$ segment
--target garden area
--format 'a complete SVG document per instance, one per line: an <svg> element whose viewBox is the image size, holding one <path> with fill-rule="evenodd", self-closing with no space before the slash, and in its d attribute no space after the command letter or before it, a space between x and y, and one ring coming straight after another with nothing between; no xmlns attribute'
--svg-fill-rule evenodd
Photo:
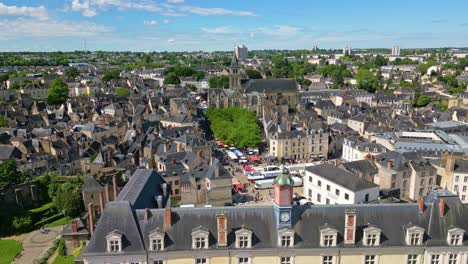
<svg viewBox="0 0 468 264"><path fill-rule="evenodd" d="M0 204L0 232L0 237L15 235L32 231L40 228L46 226L50 227L68 224L72 218L78 216L81 212L83 208L79 189L82 183L81 177L77 176L63 176L47 174L36 178L32 181L38 188L39 195L42 199L34 208L22 208L15 205Z"/></svg>
<svg viewBox="0 0 468 264"><path fill-rule="evenodd" d="M22 244L14 240L0 240L0 253L1 251L0 258L0 264L10 264L15 258L23 249Z"/></svg>

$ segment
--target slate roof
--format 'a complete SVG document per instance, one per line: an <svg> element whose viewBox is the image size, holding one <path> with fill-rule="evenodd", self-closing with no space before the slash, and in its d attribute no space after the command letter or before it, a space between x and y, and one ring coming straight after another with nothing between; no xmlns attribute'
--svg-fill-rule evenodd
<svg viewBox="0 0 468 264"><path fill-rule="evenodd" d="M243 86L245 93L251 93L253 92L264 93L262 92L271 93L297 92L297 85L295 80L289 79L249 79Z"/></svg>
<svg viewBox="0 0 468 264"><path fill-rule="evenodd" d="M343 163L341 164L345 169L352 173L356 174L360 173L373 175L378 173L378 169L372 161L368 160L358 160L353 162Z"/></svg>
<svg viewBox="0 0 468 264"><path fill-rule="evenodd" d="M88 176L85 180L82 186L83 193L84 192L95 192L104 191L104 188L101 183L100 183L92 176Z"/></svg>
<svg viewBox="0 0 468 264"><path fill-rule="evenodd" d="M98 225L88 245L84 251L84 255L103 252L107 252L107 247L106 236L111 232L118 229L123 235L122 250L126 253L145 253L145 248L140 235L139 230L132 211L129 201L115 201L106 204L103 214L99 220Z"/></svg>
<svg viewBox="0 0 468 264"><path fill-rule="evenodd" d="M118 201L127 201L135 208L153 208L157 207L154 198L164 194L162 186L163 184L167 184L165 180L161 177L157 171L149 169L137 169L130 178L128 182L120 192L116 199ZM163 198L163 203L162 207L164 207L167 201L168 195ZM169 187L167 187L167 192L170 192Z"/></svg>
<svg viewBox="0 0 468 264"><path fill-rule="evenodd" d="M124 253L141 252L145 247L149 253L148 235L159 227L159 232L165 232L166 252L174 251L191 250L191 232L198 227L209 231L209 250L226 250L216 246L217 234L216 215L222 213L226 214L227 224L227 248L231 249L235 247L235 232L243 227L253 232L252 249L258 249L277 248L278 220L278 212L275 206L232 207L190 208L171 208L172 227L164 228L165 209L148 209L148 220L144 220L145 210L132 210L129 203L125 201L109 202L103 216L99 222L95 232L84 252L83 257L95 254L105 254L106 248L105 236L114 230L120 230L127 242L123 248ZM399 204L322 205L292 205L292 228L295 232L295 245L290 250L297 248L320 248L320 229L328 226L337 229L339 233L337 244L337 248L344 248L343 237L345 221L345 213L347 209L355 209L357 224L355 245L346 245L346 247L363 247L363 229L370 226L379 228L382 232L380 244L377 248L406 246L405 240L406 228L410 226L417 226L426 230L423 245L438 246L447 246L446 237L448 229L455 227L468 231L468 210L454 194L436 193L429 195L425 202L424 211L420 213L417 203ZM444 199L446 206L445 215L441 217L438 204L440 197Z"/></svg>
<svg viewBox="0 0 468 264"><path fill-rule="evenodd" d="M305 170L328 180L348 189L355 192L366 189L378 187L378 185L368 181L360 178L354 174L347 171L338 167L328 164L321 164L316 166L306 167Z"/></svg>

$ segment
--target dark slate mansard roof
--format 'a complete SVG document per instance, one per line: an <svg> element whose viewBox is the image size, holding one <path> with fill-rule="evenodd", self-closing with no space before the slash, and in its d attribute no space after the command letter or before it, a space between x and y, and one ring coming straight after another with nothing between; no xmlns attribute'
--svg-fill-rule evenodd
<svg viewBox="0 0 468 264"><path fill-rule="evenodd" d="M148 237L150 232L157 229L165 234L166 251L191 250L191 234L193 229L201 226L210 232L209 239L209 249L214 250L224 250L216 246L217 232L216 215L222 213L226 215L227 221L228 243L227 248L235 248L235 231L243 227L253 232L252 249L268 249L277 248L277 216L275 206L259 207L223 207L201 208L173 208L171 213L172 221L172 227L164 228L165 209L148 209L148 220L144 220L145 210L132 210L130 203L125 200L107 203L104 214L99 221L97 228L83 254L84 257L89 256L106 254L106 235L115 230L122 232L125 239L123 247L123 253L150 252ZM417 203L407 204L394 204L326 205L322 206L312 205L302 205L292 206L292 227L295 232L295 243L293 248L320 248L320 227L331 226L337 229L338 234L337 248L345 247L343 240L345 220L345 213L347 209L355 209L357 218L356 239L356 245L346 245L346 247L361 247L363 243L363 229L369 226L374 226L382 230L380 247L397 247L406 246L405 240L406 226L419 226L425 230L423 246L447 246L446 236L448 230L455 227L468 231L468 208L461 203L457 196L442 194L430 194L424 203L424 210L421 214ZM439 201L442 197L446 205L445 214L442 218L439 209Z"/></svg>

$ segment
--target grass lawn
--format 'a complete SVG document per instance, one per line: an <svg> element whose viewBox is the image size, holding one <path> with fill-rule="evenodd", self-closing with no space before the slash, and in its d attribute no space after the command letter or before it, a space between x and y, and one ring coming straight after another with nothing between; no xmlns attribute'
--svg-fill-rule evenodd
<svg viewBox="0 0 468 264"><path fill-rule="evenodd" d="M71 219L67 217L63 217L59 219L50 223L49 225L48 223L48 227L52 227L65 225L70 223Z"/></svg>
<svg viewBox="0 0 468 264"><path fill-rule="evenodd" d="M18 242L13 240L0 240L0 253L1 251L0 258L0 264L10 264L14 259L23 249L22 245Z"/></svg>
<svg viewBox="0 0 468 264"><path fill-rule="evenodd" d="M68 256L64 257L59 255L58 254L56 258L53 263L54 264L72 264L76 263L74 261L74 257L72 256Z"/></svg>

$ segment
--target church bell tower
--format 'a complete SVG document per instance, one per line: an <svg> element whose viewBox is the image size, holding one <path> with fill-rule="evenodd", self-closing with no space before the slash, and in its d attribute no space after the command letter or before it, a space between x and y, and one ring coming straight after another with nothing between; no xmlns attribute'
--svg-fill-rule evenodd
<svg viewBox="0 0 468 264"><path fill-rule="evenodd" d="M231 65L229 68L229 88L232 89L240 89L241 87L241 82L240 69L237 57L236 56L235 52L234 52L231 63Z"/></svg>

